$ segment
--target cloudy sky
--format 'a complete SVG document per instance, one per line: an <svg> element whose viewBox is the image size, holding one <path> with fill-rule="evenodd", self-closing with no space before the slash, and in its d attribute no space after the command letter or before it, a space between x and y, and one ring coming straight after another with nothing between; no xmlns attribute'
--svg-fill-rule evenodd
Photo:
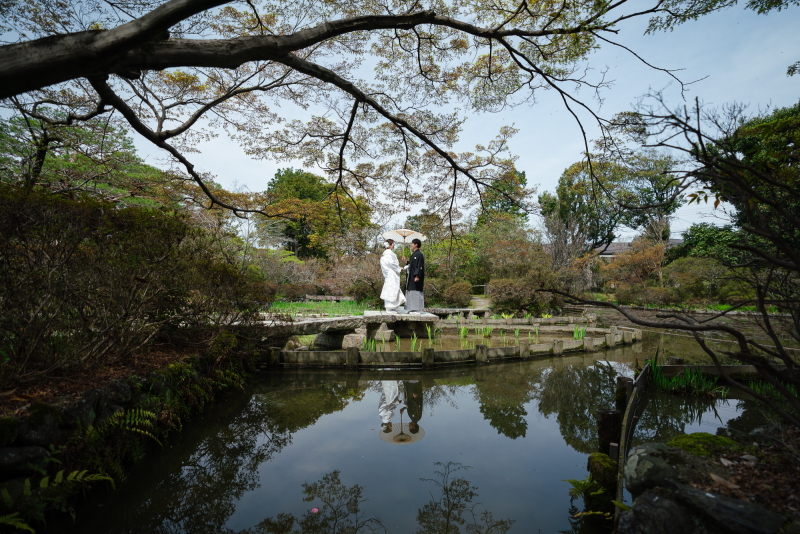
<svg viewBox="0 0 800 534"><path fill-rule="evenodd" d="M702 80L690 86L686 94L687 104L696 97L706 104L715 106L735 102L747 104L753 113L766 108L792 105L800 99L800 75L786 77L787 66L800 59L800 48L797 37L800 26L800 8L794 7L767 15L758 15L741 7L735 7L685 24L672 32L643 35L647 20L629 22L621 27L617 41L634 50L648 62L662 68L683 69L678 75L683 81ZM565 168L580 159L583 143L578 125L552 92L544 92L535 105L519 107L494 114L471 115L465 126L458 150L466 151L493 138L503 125L513 124L521 130L512 141L511 149L518 157L517 168L526 172L529 185L538 184L539 190L554 191L559 177ZM652 90L663 90L670 108L683 104L679 87L668 75L649 68L623 49L606 45L590 57L589 65L598 70L607 66L614 85L603 93L605 100L599 110L606 118L619 111L629 110L639 97ZM200 146L202 153L189 157L199 169L214 174L223 186L243 185L254 191L263 190L278 168L290 165L250 159L235 143L221 136ZM680 209L673 224L673 237L699 220L713 221L713 209L692 205ZM158 155L156 150L143 141L136 140L140 153L153 163ZM597 132L589 128L589 137L595 137ZM309 118L297 114L288 118ZM578 96L589 98L589 92Z"/></svg>

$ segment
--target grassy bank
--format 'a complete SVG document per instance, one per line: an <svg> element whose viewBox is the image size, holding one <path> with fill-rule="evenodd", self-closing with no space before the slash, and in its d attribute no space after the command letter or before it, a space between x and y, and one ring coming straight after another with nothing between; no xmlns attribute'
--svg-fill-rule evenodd
<svg viewBox="0 0 800 534"><path fill-rule="evenodd" d="M330 301L312 302L290 302L276 301L271 305L270 312L279 313L295 316L299 314L316 314L330 316L343 316L364 315L364 310L374 310L379 309L372 305L350 301L334 302Z"/></svg>

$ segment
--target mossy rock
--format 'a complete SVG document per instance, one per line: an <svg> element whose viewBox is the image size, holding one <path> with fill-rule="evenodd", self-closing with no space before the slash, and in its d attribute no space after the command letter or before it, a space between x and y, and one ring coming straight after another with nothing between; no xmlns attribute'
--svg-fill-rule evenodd
<svg viewBox="0 0 800 534"><path fill-rule="evenodd" d="M40 403L32 404L28 409L30 416L28 419L29 424L34 428L38 428L46 423L47 416L50 416L54 418L56 422L63 422L63 417L62 412L56 408L48 404Z"/></svg>
<svg viewBox="0 0 800 534"><path fill-rule="evenodd" d="M712 452L720 450L729 450L738 451L743 449L737 442L729 438L702 432L677 436L667 444L668 446L678 448L697 456L710 456Z"/></svg>
<svg viewBox="0 0 800 534"><path fill-rule="evenodd" d="M617 463L604 453L597 452L590 455L587 462L587 469L591 474L593 479L602 487L606 489L615 489L616 485L618 470Z"/></svg>
<svg viewBox="0 0 800 534"><path fill-rule="evenodd" d="M4 447L9 445L16 440L19 423L15 418L9 417L4 418L0 418L0 447Z"/></svg>

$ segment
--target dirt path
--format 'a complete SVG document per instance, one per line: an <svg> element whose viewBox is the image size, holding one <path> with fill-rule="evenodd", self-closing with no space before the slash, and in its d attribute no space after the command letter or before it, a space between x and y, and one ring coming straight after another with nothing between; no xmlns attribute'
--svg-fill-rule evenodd
<svg viewBox="0 0 800 534"><path fill-rule="evenodd" d="M470 307L477 309L484 309L490 307L492 303L490 298L480 297L472 297Z"/></svg>

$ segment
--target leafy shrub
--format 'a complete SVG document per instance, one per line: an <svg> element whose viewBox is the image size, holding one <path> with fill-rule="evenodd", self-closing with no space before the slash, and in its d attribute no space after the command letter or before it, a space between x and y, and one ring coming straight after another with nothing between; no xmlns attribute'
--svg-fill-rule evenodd
<svg viewBox="0 0 800 534"><path fill-rule="evenodd" d="M352 284L348 289L347 294L355 298L359 303L379 304L383 302L380 298L380 294L382 287L376 289L374 286L363 280L359 280Z"/></svg>
<svg viewBox="0 0 800 534"><path fill-rule="evenodd" d="M447 304L454 307L463 308L468 307L471 301L471 285L466 282L460 282L452 285L444 291L444 299Z"/></svg>
<svg viewBox="0 0 800 534"><path fill-rule="evenodd" d="M499 279L491 281L488 285L488 290L493 302L493 309L498 312L507 313L513 313L530 312L536 314L546 311L553 305L552 294L538 291L540 285L531 279Z"/></svg>
<svg viewBox="0 0 800 534"><path fill-rule="evenodd" d="M663 287L648 287L643 291L642 300L644 304L652 306L667 306L676 302L673 291L669 288Z"/></svg>
<svg viewBox="0 0 800 534"><path fill-rule="evenodd" d="M346 261L339 261L333 265L328 277L333 287L337 288L346 287L347 294L356 298L359 302L378 305L383 303L380 297L384 282L380 266L380 254L370 254L361 258L353 258ZM403 282L403 275L401 275L401 287Z"/></svg>
<svg viewBox="0 0 800 534"><path fill-rule="evenodd" d="M634 288L628 285L618 285L614 291L614 300L621 305L629 305L637 303L640 290L639 288L634 289Z"/></svg>
<svg viewBox="0 0 800 534"><path fill-rule="evenodd" d="M675 293L671 288L659 287L643 287L635 285L622 284L616 288L614 295L618 304L651 306L660 307L676 303L679 301Z"/></svg>
<svg viewBox="0 0 800 534"><path fill-rule="evenodd" d="M447 278L434 277L432 278L426 278L424 285L425 302L426 306L444 306L448 305L445 295L446 290L455 283L453 279Z"/></svg>
<svg viewBox="0 0 800 534"><path fill-rule="evenodd" d="M0 185L0 301L4 313L0 314L0 350L9 360L2 368L2 380L16 380L70 365L86 365L106 357L123 358L142 348L168 329L214 328L232 324L247 325L258 319L259 303L272 298L269 286L262 281L246 277L218 251L219 236L190 224L188 215L140 207L119 207L111 202L94 199L70 199L45 192Z"/></svg>

